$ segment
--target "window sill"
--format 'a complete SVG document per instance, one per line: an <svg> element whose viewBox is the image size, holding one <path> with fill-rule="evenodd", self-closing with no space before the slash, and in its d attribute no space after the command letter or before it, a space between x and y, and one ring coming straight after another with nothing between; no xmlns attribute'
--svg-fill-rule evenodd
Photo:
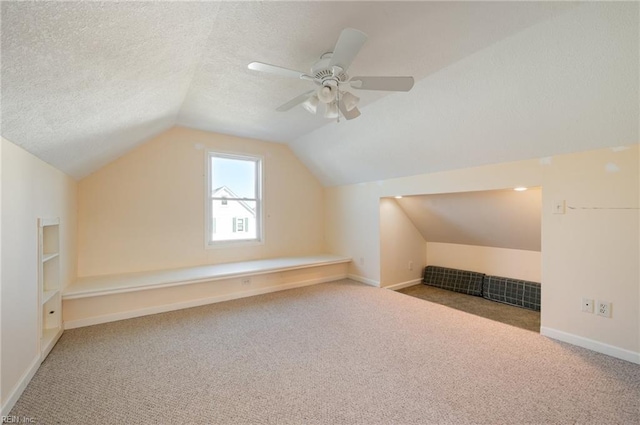
<svg viewBox="0 0 640 425"><path fill-rule="evenodd" d="M264 245L264 240L228 240L230 241L210 242L205 243L205 249L218 249L242 247L255 246L259 246Z"/></svg>

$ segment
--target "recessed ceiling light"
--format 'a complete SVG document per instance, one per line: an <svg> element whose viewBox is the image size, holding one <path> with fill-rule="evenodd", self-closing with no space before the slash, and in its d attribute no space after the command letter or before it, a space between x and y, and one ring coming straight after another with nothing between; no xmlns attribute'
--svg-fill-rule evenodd
<svg viewBox="0 0 640 425"><path fill-rule="evenodd" d="M395 196L395 199L400 199L403 197L401 196Z"/></svg>
<svg viewBox="0 0 640 425"><path fill-rule="evenodd" d="M516 191L526 191L527 189L527 187L517 187L513 189Z"/></svg>

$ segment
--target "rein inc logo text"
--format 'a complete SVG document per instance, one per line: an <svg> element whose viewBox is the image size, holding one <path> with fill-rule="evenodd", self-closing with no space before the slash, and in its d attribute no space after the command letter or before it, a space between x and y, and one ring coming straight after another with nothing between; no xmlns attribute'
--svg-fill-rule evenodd
<svg viewBox="0 0 640 425"><path fill-rule="evenodd" d="M35 418L28 417L22 416L1 416L0 419L0 423L5 424L34 424L36 423Z"/></svg>

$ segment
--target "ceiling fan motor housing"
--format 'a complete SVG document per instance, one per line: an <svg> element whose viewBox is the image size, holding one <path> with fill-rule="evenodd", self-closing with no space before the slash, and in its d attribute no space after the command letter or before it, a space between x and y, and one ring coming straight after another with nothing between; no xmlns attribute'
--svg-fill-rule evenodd
<svg viewBox="0 0 640 425"><path fill-rule="evenodd" d="M322 84L327 80L334 80L340 83L348 82L348 74L342 70L342 68L335 66L333 67L329 65L332 57L332 53L324 53L321 57L311 68L311 74L318 83ZM333 73L335 68L335 74Z"/></svg>

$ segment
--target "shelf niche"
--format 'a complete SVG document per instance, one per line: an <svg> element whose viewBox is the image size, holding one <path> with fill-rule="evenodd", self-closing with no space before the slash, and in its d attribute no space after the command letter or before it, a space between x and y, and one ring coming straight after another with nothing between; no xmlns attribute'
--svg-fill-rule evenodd
<svg viewBox="0 0 640 425"><path fill-rule="evenodd" d="M60 226L59 218L42 218L38 220L39 252L38 264L39 304L39 317L41 361L45 359L62 334L62 325L60 267L59 242Z"/></svg>

